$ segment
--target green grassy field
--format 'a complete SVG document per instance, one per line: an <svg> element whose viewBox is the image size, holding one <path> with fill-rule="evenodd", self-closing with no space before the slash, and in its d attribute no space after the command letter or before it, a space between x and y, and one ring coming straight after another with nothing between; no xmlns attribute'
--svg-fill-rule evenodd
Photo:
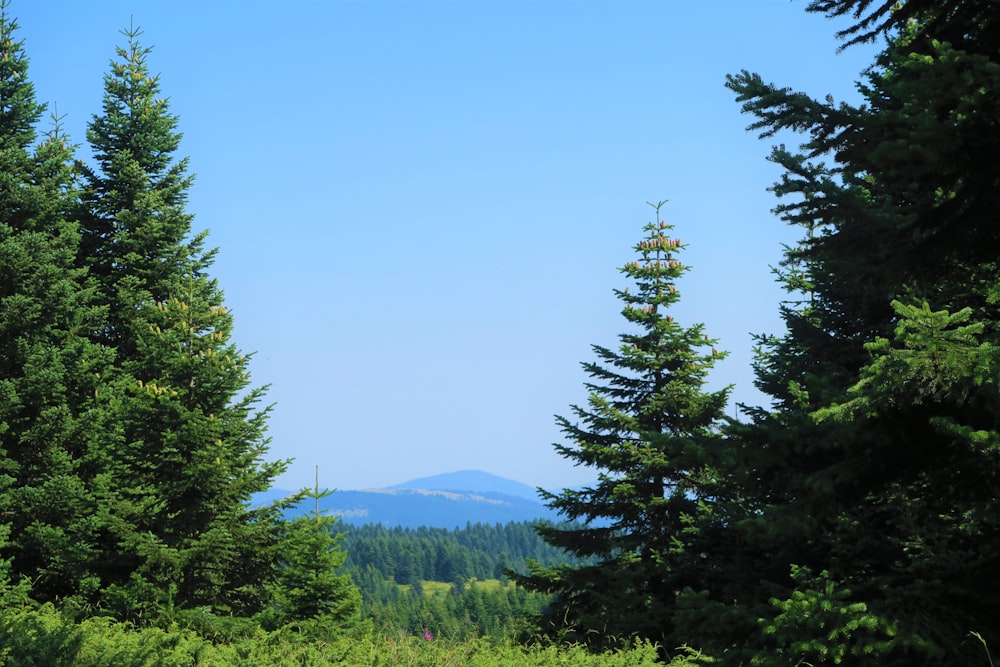
<svg viewBox="0 0 1000 667"><path fill-rule="evenodd" d="M433 581L421 581L421 585L424 595L428 597L444 596L449 593L455 584L447 582ZM471 579L464 585L472 585L486 592L494 592L503 588L504 584L498 579L487 579L483 580ZM412 589L412 585L406 584L399 584L400 591L408 592Z"/></svg>

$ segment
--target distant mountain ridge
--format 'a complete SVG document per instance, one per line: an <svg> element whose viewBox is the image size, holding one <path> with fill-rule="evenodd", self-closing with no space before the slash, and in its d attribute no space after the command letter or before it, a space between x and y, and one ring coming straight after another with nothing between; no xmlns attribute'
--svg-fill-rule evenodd
<svg viewBox="0 0 1000 667"><path fill-rule="evenodd" d="M423 526L452 529L478 523L489 524L542 520L559 521L558 515L540 502L535 489L523 483L476 470L466 470L416 479L380 489L335 491L320 501L320 510L330 515L339 516L342 522L353 525L376 524L414 528ZM255 497L255 504L259 506L290 495L291 491L273 489ZM314 509L314 501L309 500L286 512L291 516L304 514Z"/></svg>
<svg viewBox="0 0 1000 667"><path fill-rule="evenodd" d="M522 498L536 502L540 502L537 489L521 482L504 478L480 470L464 470L415 479L388 487L388 489L420 489L450 491L459 491L481 493L498 493Z"/></svg>

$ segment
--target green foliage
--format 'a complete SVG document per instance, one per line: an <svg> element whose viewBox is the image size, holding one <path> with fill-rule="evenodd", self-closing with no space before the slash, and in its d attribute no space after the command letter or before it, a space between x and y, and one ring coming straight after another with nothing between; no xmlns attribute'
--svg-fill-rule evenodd
<svg viewBox="0 0 1000 667"><path fill-rule="evenodd" d="M549 598L509 583L502 583L498 580L481 581L472 579L462 584L428 581L420 581L406 587L382 580L366 598L363 611L372 621L375 628L388 632L399 631L418 633L427 631L436 636L459 642L481 636L496 639L528 636L532 633L526 619L540 613Z"/></svg>
<svg viewBox="0 0 1000 667"><path fill-rule="evenodd" d="M30 590L29 582L23 578L16 580L11 577L11 558L0 560L0 609L10 608L24 604L27 600L27 596ZM0 525L0 548L8 548L10 528L8 525ZM3 658L3 650L0 648L0 658Z"/></svg>
<svg viewBox="0 0 1000 667"><path fill-rule="evenodd" d="M1000 8L995 3L814 0L808 9L860 19L841 35L859 41L891 29L886 46L859 87L866 105L854 107L778 87L745 70L727 81L764 138L793 130L805 136L797 152L777 145L770 156L785 172L773 189L782 200L775 212L802 231L799 243L787 248L778 275L789 295L781 309L786 332L758 338L757 385L773 399L770 408L745 407L748 423L728 423L721 438L709 422L672 424L663 437L648 437L657 416L698 415L698 375L685 378L691 394L665 392L657 402L657 371L678 369L645 342L670 340L669 349L696 356L681 329L664 327L657 297L673 278L646 254L625 269L640 285L634 296L622 291L628 319L646 330L616 351L594 348L602 363L584 366L595 379L588 409L574 408L583 425L559 421L575 446L556 447L575 462L607 469L596 487L549 497L570 518L611 520L570 533L546 532L553 542L600 560L581 567L534 567L524 583L556 595L549 621L562 636L594 642L630 631L692 642L725 664L973 664L980 647L968 639L970 629L989 628L979 639L988 646L999 640L993 619L999 618L1000 509L995 490L1000 471L1000 377L996 360L1000 315L1000 234L994 220L1000 207L996 90L1000 82ZM641 252L664 247L652 237L636 248ZM670 481L651 494L648 479Z"/></svg>
<svg viewBox="0 0 1000 667"><path fill-rule="evenodd" d="M83 177L80 262L96 280L98 301L107 308L107 316L94 341L115 351L114 362L103 371L100 389L102 438L87 453L92 486L100 501L94 570L99 585L83 601L126 619L169 622L182 612L207 608L217 615L249 616L265 608L278 538L277 509L248 510L250 495L266 489L286 463L264 463L267 409L258 409L264 390L249 388L248 358L230 340L234 324L217 283L206 274L215 252L202 249L206 233L191 235L192 216L184 209L191 178L186 172L187 160L172 157L180 142L177 124L146 61L151 50L138 43L140 31L132 29L105 79L103 111L91 121L87 134L96 165L79 164Z"/></svg>
<svg viewBox="0 0 1000 667"><path fill-rule="evenodd" d="M897 402L901 396L908 399L913 407L967 402L975 399L974 395L998 376L997 352L993 343L982 341L985 325L982 321L968 324L973 312L969 307L953 314L943 311L932 312L926 302L919 306L909 306L894 300L892 305L897 317L893 339L879 337L865 346L872 356L872 361L862 370L860 380L847 392L851 398L844 403L816 411L815 416L820 420L831 418L845 421L876 415L890 406L885 404L888 399Z"/></svg>
<svg viewBox="0 0 1000 667"><path fill-rule="evenodd" d="M319 489L317 472L317 484L314 490L304 490L298 497L316 501L316 507L310 514L285 521L280 537L276 578L270 607L263 613L265 627L274 628L294 623L304 627L309 626L345 628L357 620L361 596L348 575L339 572L347 556L341 547L343 535L334 531L338 518L324 515L319 508L319 500L333 492Z"/></svg>
<svg viewBox="0 0 1000 667"><path fill-rule="evenodd" d="M480 637L510 637L529 632L526 619L540 614L550 596L511 584L506 574L515 571L524 572L528 558L544 564L581 562L569 554L544 542L528 522L490 525L476 524L455 530L423 527L417 529L389 528L379 525L341 527L347 558L345 569L360 590L362 597L362 616L372 622L377 629L388 632L404 631L413 633L427 629L437 636L458 640Z"/></svg>
<svg viewBox="0 0 1000 667"><path fill-rule="evenodd" d="M106 363L110 353L87 340L85 333L100 326L102 312L94 306L85 273L75 266L80 237L71 216L77 198L70 166L72 151L55 116L51 130L39 139L36 127L44 107L37 104L27 74L28 59L15 35L17 26L8 13L9 2L0 2L0 514L9 525L9 535L0 553L14 582L28 580L37 599L51 599L72 595L87 577L88 545L92 543L93 494L85 485L82 458L96 431L93 420L95 373Z"/></svg>
<svg viewBox="0 0 1000 667"><path fill-rule="evenodd" d="M972 0L882 0L875 2L871 0L811 0L806 11L825 13L829 17L847 16L854 20L852 24L838 33L838 37L847 40L844 46L877 39L881 34L918 26L917 36L922 40L935 39L946 40L967 50L988 48L989 40L981 37L996 35L997 13L991 4Z"/></svg>
<svg viewBox="0 0 1000 667"><path fill-rule="evenodd" d="M559 416L558 423L572 444L555 446L558 452L578 465L594 467L599 473L597 486L544 494L548 504L572 521L581 520L590 524L574 528L542 526L539 533L551 544L596 562L579 566L533 567L528 575L515 578L530 589L555 595L541 622L541 629L575 641L604 646L611 638L637 636L664 643L678 643L670 619L675 594L699 567L697 551L689 551L698 532L694 518L705 511L705 501L718 494L718 470L724 459L719 430L729 390L706 392L703 388L709 370L722 355L700 325L683 327L666 311L681 298L675 284L687 269L678 258L684 247L680 240L668 237L672 227L661 220L644 226L645 236L634 248L638 257L620 269L635 285L614 292L624 304L622 315L633 330L621 335L618 350L593 346L599 361L582 364L590 378L588 407L572 406L579 423ZM652 204L658 218L663 202Z"/></svg>
<svg viewBox="0 0 1000 667"><path fill-rule="evenodd" d="M530 559L543 565L567 563L575 564L582 561L564 550L550 545L539 537L532 522L512 522L504 524L469 524L464 528L452 530L442 528L424 527L413 529L372 524L337 528L344 534L344 546L348 554L345 566L354 576L370 568L400 584L409 584L417 580L430 580L462 583L473 577L481 580L506 578L506 571L526 572L525 561Z"/></svg>
<svg viewBox="0 0 1000 667"><path fill-rule="evenodd" d="M850 664L862 658L874 659L891 651L901 641L894 626L871 612L864 602L852 602L849 590L838 588L826 571L813 575L807 568L792 567L792 578L796 583L796 588L788 600L771 599L771 604L779 611L776 617L762 620L762 630L769 645L753 659L751 664L776 667L793 664Z"/></svg>
<svg viewBox="0 0 1000 667"><path fill-rule="evenodd" d="M188 630L151 628L136 630L127 624L103 617L95 617L76 623L62 616L50 605L37 610L11 610L0 619L0 644L7 652L5 664L76 667L178 667L196 664L207 667L254 666L263 667L341 665L380 667L461 665L467 667L548 667L560 665L576 667L651 667L656 664L656 648L648 644L639 644L604 654L590 654L581 647L560 647L552 645L523 646L480 639L463 642L436 639L429 642L415 635L333 634L321 641L288 631L269 633L258 630L231 640L211 642ZM678 666L694 663L678 662Z"/></svg>
<svg viewBox="0 0 1000 667"><path fill-rule="evenodd" d="M996 571L1000 540L995 480L999 474L1000 396L996 360L1000 237L993 222L1000 203L996 186L997 97L988 93L998 81L996 6L926 1L900 4L898 15L888 14L886 5L833 0L809 6L836 15L851 8L870 12L849 35L860 36L884 23L898 27L859 88L867 104L855 107L776 87L745 71L727 82L764 137L791 129L806 136L797 153L778 145L771 157L785 172L773 189L783 200L775 211L802 231L800 243L787 249L779 274L790 296L781 311L787 326L784 335L761 338L756 368L759 387L772 397L771 409L747 409L751 422L728 429L737 467L726 471L729 500L715 504L729 535L720 578L704 581L683 597L690 638L732 663L760 661L895 665L973 663L978 657L967 633L1000 616ZM712 615L728 619L731 629L715 624L689 625ZM746 634L759 618L759 631Z"/></svg>
<svg viewBox="0 0 1000 667"><path fill-rule="evenodd" d="M284 462L264 463L266 409L258 409L263 391L249 388L248 360L230 341L233 323L217 284L206 275L214 253L203 249L204 234L191 235L191 216L183 210L189 186L185 160L173 160L180 137L156 78L150 75L137 31L126 32L129 42L105 80L104 112L94 118L87 133L97 165L73 161L73 151L54 116L52 129L39 139L36 128L44 107L36 103L27 74L27 60L5 1L0 2L0 359L0 509L6 541L0 547L8 592L19 600L26 580L36 602L58 601L63 608L85 615L99 610L129 619L166 624L189 617L249 616L265 607L276 556L279 508L249 509L246 501L284 468Z"/></svg>
<svg viewBox="0 0 1000 667"><path fill-rule="evenodd" d="M1000 640L1000 498L1000 262L998 129L1000 76L1000 5L995 2L812 0L807 10L858 19L842 36L855 42L888 32L887 44L859 86L866 104L852 107L778 87L745 70L727 81L765 138L791 130L806 136L797 151L775 146L771 159L782 168L776 213L802 231L776 272L790 296L781 308L786 332L759 338L755 372L772 405L745 408L746 423L727 423L722 414L729 391L705 392L708 372L721 355L699 325L682 327L666 312L677 303L683 246L657 214L622 271L633 283L617 294L629 329L614 348L594 346L596 361L585 364L590 399L558 422L568 440L557 452L598 472L595 486L544 495L573 524L540 526L550 551L541 551L514 528L469 527L461 539L423 530L400 535L374 528L346 538L320 513L282 523L282 505L250 510L248 501L286 467L267 461L265 389L250 387L249 360L232 342L233 320L209 271L214 256L185 207L191 180L185 159L175 159L181 136L134 29L105 77L103 105L86 132L94 161L78 163L58 121L39 136L41 114L7 0L0 0L0 606L0 659L16 665L349 664L370 665L648 665L678 648L671 664L850 664L854 665L975 664ZM498 637L531 636L524 617L536 617L543 634L565 642L513 645ZM368 626L404 634L374 637Z"/></svg>

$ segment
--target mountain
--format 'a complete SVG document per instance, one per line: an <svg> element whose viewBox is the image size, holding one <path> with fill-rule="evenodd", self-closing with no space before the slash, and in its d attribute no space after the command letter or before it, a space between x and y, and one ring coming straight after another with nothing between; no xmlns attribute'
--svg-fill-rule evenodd
<svg viewBox="0 0 1000 667"><path fill-rule="evenodd" d="M452 491L461 491L477 493L495 493L518 497L538 503L539 499L536 488L520 482L500 477L486 472L475 470L461 471L420 478L388 487L388 489L418 489Z"/></svg>
<svg viewBox="0 0 1000 667"><path fill-rule="evenodd" d="M543 519L558 521L559 517L540 502L533 488L525 484L479 471L461 471L412 480L381 489L353 490L338 490L320 500L320 511L340 517L343 523L354 525L375 524L415 528L423 526L450 529L464 527L468 524L502 524ZM290 495L290 491L273 489L255 496L254 503L259 506ZM315 501L309 499L286 513L293 517L313 510Z"/></svg>
<svg viewBox="0 0 1000 667"><path fill-rule="evenodd" d="M428 489L397 488L360 491L338 491L320 501L321 509L332 515L338 515L344 523L358 525L375 523L387 526L399 526L408 528L429 527L452 529L465 527L469 524L500 524L547 519L556 520L554 513L540 503L515 496L489 492L478 493Z"/></svg>

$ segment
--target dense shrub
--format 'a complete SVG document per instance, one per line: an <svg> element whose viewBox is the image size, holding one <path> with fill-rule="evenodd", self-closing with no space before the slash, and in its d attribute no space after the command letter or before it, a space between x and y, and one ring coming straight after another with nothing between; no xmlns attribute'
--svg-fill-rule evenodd
<svg viewBox="0 0 1000 667"><path fill-rule="evenodd" d="M401 634L385 635L371 633L322 637L314 630L306 634L288 630L270 633L259 630L240 638L215 644L189 629L136 628L108 618L92 617L77 623L63 616L53 606L7 610L0 622L0 643L4 664L13 667L227 667L261 667L342 665L364 667L440 667L445 665L467 667L645 667L657 664L657 648L649 644L639 644L611 652L594 654L579 646L536 645L527 646L481 639L459 642ZM672 663L677 667L690 663L683 657Z"/></svg>

